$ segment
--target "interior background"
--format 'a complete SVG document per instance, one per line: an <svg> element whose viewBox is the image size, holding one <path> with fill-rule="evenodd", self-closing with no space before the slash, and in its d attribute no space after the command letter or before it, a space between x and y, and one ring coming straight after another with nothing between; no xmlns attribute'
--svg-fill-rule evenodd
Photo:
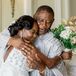
<svg viewBox="0 0 76 76"><path fill-rule="evenodd" d="M61 19L65 18L65 19L71 16L72 16L76 15L76 9L75 11L76 3L75 5L76 1L76 0L15 0L15 6L14 17L13 19L11 14L12 10L11 5L11 0L0 0L0 31L1 31L5 28L9 26L11 22L15 20L22 15L27 14L31 15L32 16L36 10L40 5L44 5L45 4L50 6L54 9L55 15L55 21L54 26L56 26L60 23Z"/></svg>

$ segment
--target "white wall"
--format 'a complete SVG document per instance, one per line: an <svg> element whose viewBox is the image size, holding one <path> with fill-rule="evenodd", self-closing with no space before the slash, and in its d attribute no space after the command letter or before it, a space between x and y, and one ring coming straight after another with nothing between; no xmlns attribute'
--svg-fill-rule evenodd
<svg viewBox="0 0 76 76"><path fill-rule="evenodd" d="M2 1L0 0L0 31L3 29L1 28L2 26Z"/></svg>
<svg viewBox="0 0 76 76"><path fill-rule="evenodd" d="M15 20L21 16L25 14L32 15L32 2L31 1L33 0L15 0L15 5L14 18L12 18L12 13L11 2L10 1L12 0L2 0L2 30L10 25L11 22Z"/></svg>
<svg viewBox="0 0 76 76"><path fill-rule="evenodd" d="M76 16L76 0L62 0L61 3L61 9L62 19L65 18L63 19L67 19L72 16Z"/></svg>
<svg viewBox="0 0 76 76"><path fill-rule="evenodd" d="M11 15L12 11L11 6L11 2L10 1L12 0L2 0L2 29L6 28L8 25L9 27L9 25L12 21L16 19L23 14L23 0L14 0L16 1L15 4L15 14L13 19L12 17L12 13Z"/></svg>
<svg viewBox="0 0 76 76"><path fill-rule="evenodd" d="M70 0L62 0L61 3L61 18L64 19L68 19L70 15Z"/></svg>
<svg viewBox="0 0 76 76"><path fill-rule="evenodd" d="M33 5L32 3L33 7L32 11L33 9L33 14L34 14L38 7L42 5L48 5L52 7L54 9L55 9L54 5L55 7L55 0L32 0Z"/></svg>
<svg viewBox="0 0 76 76"><path fill-rule="evenodd" d="M70 16L76 16L76 0L70 0Z"/></svg>

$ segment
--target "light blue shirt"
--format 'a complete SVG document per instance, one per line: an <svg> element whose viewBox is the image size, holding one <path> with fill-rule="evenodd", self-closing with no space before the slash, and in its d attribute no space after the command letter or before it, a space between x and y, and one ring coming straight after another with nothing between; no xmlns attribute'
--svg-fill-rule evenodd
<svg viewBox="0 0 76 76"><path fill-rule="evenodd" d="M64 48L61 44L58 39L55 38L52 32L49 32L43 35L39 36L35 42L36 47L45 55L49 58L52 58L61 54L64 49ZM67 76L67 72L65 66L64 67L64 62L63 61L61 62L55 67L51 69L48 69L46 66L45 72L45 76ZM40 75L36 73L38 73L37 69L36 71L34 70L31 75L34 76L38 76Z"/></svg>

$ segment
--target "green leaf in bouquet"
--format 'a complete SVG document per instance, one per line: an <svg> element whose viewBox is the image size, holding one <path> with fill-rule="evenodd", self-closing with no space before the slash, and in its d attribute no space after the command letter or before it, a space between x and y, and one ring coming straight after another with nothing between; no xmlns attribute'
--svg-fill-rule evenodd
<svg viewBox="0 0 76 76"><path fill-rule="evenodd" d="M61 31L65 30L64 29L64 25L60 24L62 25L58 25L60 26L54 29L51 29L51 32L53 32L55 37L59 39L60 39L60 35Z"/></svg>
<svg viewBox="0 0 76 76"><path fill-rule="evenodd" d="M72 47L70 40L71 39L66 39L60 38L62 43L63 43L64 47L69 49L73 48Z"/></svg>
<svg viewBox="0 0 76 76"><path fill-rule="evenodd" d="M76 44L71 44L72 48L72 49L76 48Z"/></svg>

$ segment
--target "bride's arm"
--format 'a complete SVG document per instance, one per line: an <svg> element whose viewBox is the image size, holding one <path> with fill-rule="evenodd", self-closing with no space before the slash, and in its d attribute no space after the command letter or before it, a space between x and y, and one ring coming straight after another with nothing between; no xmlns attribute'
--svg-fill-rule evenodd
<svg viewBox="0 0 76 76"><path fill-rule="evenodd" d="M36 58L36 54L42 62L49 68L53 68L55 66L63 59L68 59L70 54L68 52L65 56L65 53L64 53L59 56L57 56L53 58L49 58L39 51L34 45L30 44L27 42L26 43L19 39L11 39L10 42L11 45L21 50L21 51L26 57L26 54L29 58L30 62L32 61L36 63L33 64L31 65L38 64L37 62L39 62L37 56ZM65 57L66 55L66 58Z"/></svg>

